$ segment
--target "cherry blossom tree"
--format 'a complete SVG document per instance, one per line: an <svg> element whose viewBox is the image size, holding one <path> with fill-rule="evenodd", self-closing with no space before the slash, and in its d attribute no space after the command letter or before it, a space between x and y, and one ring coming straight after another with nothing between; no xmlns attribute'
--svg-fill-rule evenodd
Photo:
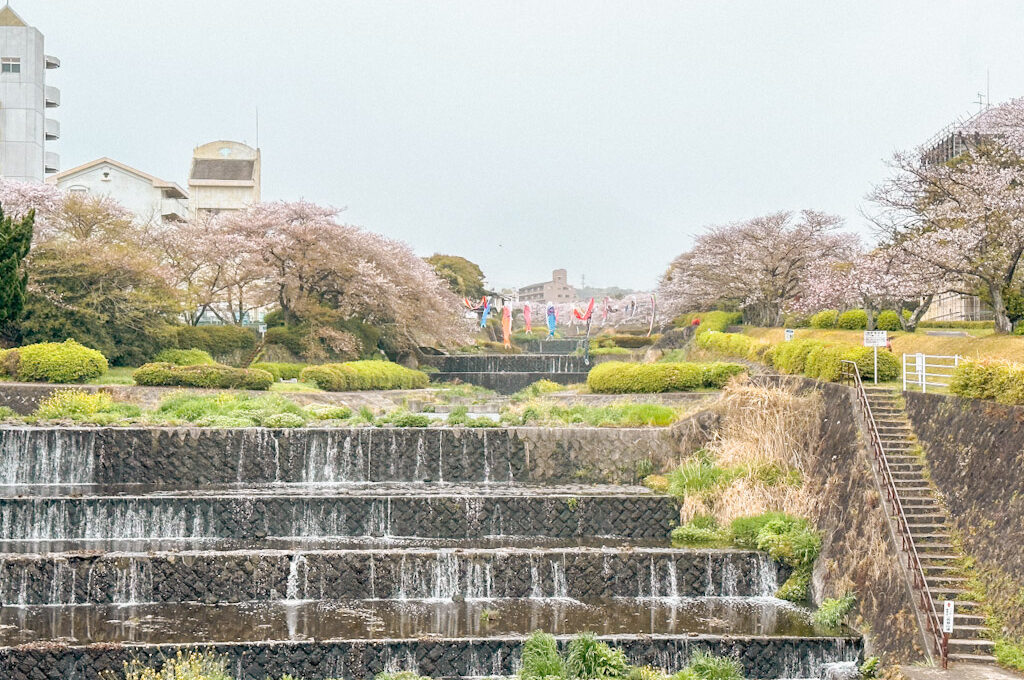
<svg viewBox="0 0 1024 680"><path fill-rule="evenodd" d="M831 308L842 310L857 307L864 309L867 315L869 330L873 330L877 313L884 309L897 310L903 330L912 332L930 306L935 294L944 289L944 280L942 272L910 260L900 248L879 247L869 251L859 248L851 259L829 258L820 260L810 267L805 278L801 295L789 305L788 310L804 314Z"/></svg>
<svg viewBox="0 0 1024 680"><path fill-rule="evenodd" d="M974 120L961 134L966 149L962 155L947 162L938 162L929 149L897 154L893 159L894 175L870 195L881 210L873 218L882 236L920 266L939 271L947 278L949 291L970 295L983 292L992 305L997 332L1008 332L1012 329L1004 298L1007 292L1021 288L1021 260L1024 255L1024 99L1018 99L991 110Z"/></svg>
<svg viewBox="0 0 1024 680"><path fill-rule="evenodd" d="M676 258L660 281L658 296L669 314L705 309L726 303L742 308L745 322L761 325L778 325L781 321L782 310L800 295L805 277L810 267L817 262L855 252L856 238L837 230L842 223L839 217L806 209L797 215L790 212L780 212L721 226L713 226L697 237L692 249Z"/></svg>

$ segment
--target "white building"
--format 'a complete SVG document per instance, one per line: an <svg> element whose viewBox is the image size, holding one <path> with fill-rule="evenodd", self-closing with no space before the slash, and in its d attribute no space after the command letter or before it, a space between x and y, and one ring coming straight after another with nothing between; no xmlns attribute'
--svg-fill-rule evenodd
<svg viewBox="0 0 1024 680"><path fill-rule="evenodd" d="M44 53L44 36L35 28L29 26L7 5L0 9L0 175L10 179L29 182L42 182L46 173L56 173L60 167L57 153L45 151L45 142L58 139L60 130L58 121L46 117L46 109L60 106L60 91L55 87L46 85L46 71L60 67L59 60Z"/></svg>
<svg viewBox="0 0 1024 680"><path fill-rule="evenodd" d="M260 203L261 185L260 174L261 170L260 151L240 142L222 140L208 143L195 148L189 176L189 202L191 213L197 215L201 212L215 213L230 210L238 210L252 204Z"/></svg>
<svg viewBox="0 0 1024 680"><path fill-rule="evenodd" d="M111 197L144 221L184 220L188 218L188 193L176 183L160 179L120 162L104 157L57 174L46 181L62 190L73 192L84 192Z"/></svg>

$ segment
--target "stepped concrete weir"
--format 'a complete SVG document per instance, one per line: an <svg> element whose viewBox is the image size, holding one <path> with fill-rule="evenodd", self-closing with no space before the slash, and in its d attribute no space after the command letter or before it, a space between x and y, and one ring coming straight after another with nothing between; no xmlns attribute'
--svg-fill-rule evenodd
<svg viewBox="0 0 1024 680"><path fill-rule="evenodd" d="M312 680L368 677L385 670L409 670L440 678L515 674L524 638L537 629L553 632L564 645L576 634L590 630L625 652L630 661L678 671L697 650L732 656L742 663L749 678L818 678L825 664L859 659L863 642L853 631L816 629L805 610L772 597L789 571L758 551L668 548L667 535L679 516L673 500L617 477L614 471L650 457L654 441L632 431L570 440L559 429L524 434L522 430L201 430L193 428L1 428L0 433L0 677L12 680L104 680L132 659L155 664L182 648L223 654L238 680L262 680L287 674ZM602 458L615 459L595 484L579 484L579 471Z"/></svg>
<svg viewBox="0 0 1024 680"><path fill-rule="evenodd" d="M433 356L429 358L431 364L439 370L431 374L431 380L435 382L459 381L481 386L503 394L512 394L543 378L564 385L585 383L590 367L582 356L562 354L466 354Z"/></svg>

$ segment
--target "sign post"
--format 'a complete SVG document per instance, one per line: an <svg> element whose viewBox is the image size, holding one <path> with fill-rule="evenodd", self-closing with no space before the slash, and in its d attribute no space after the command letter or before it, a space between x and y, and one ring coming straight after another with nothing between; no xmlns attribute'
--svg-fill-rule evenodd
<svg viewBox="0 0 1024 680"><path fill-rule="evenodd" d="M942 623L943 643L943 667L945 668L947 664L948 648L948 643L950 636L953 632L954 618L954 602L950 600L945 600L943 606L943 619Z"/></svg>
<svg viewBox="0 0 1024 680"><path fill-rule="evenodd" d="M864 331L864 338L863 343L865 347L872 347L874 351L874 383L877 384L878 380L877 374L878 372L878 347L886 347L888 342L887 331L883 330L867 331Z"/></svg>
<svg viewBox="0 0 1024 680"><path fill-rule="evenodd" d="M785 329L784 334L785 332L785 341L789 341L793 340L795 333L794 329Z"/></svg>

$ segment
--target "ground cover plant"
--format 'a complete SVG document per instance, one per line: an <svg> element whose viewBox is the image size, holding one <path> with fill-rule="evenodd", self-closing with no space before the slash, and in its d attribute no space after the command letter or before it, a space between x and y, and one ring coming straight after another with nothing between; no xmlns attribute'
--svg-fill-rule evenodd
<svg viewBox="0 0 1024 680"><path fill-rule="evenodd" d="M645 364L610 361L595 366L588 374L587 385L592 392L610 394L637 393L651 393L721 388L730 378L747 370L743 365L718 362L702 364L686 362Z"/></svg>
<svg viewBox="0 0 1024 680"><path fill-rule="evenodd" d="M587 405L583 404L565 405L557 402L535 399L508 405L501 412L501 421L502 425L523 426L558 426L580 424L598 427L616 427L667 426L677 421L681 414L680 410L669 406L658 404L622 403L603 405Z"/></svg>

